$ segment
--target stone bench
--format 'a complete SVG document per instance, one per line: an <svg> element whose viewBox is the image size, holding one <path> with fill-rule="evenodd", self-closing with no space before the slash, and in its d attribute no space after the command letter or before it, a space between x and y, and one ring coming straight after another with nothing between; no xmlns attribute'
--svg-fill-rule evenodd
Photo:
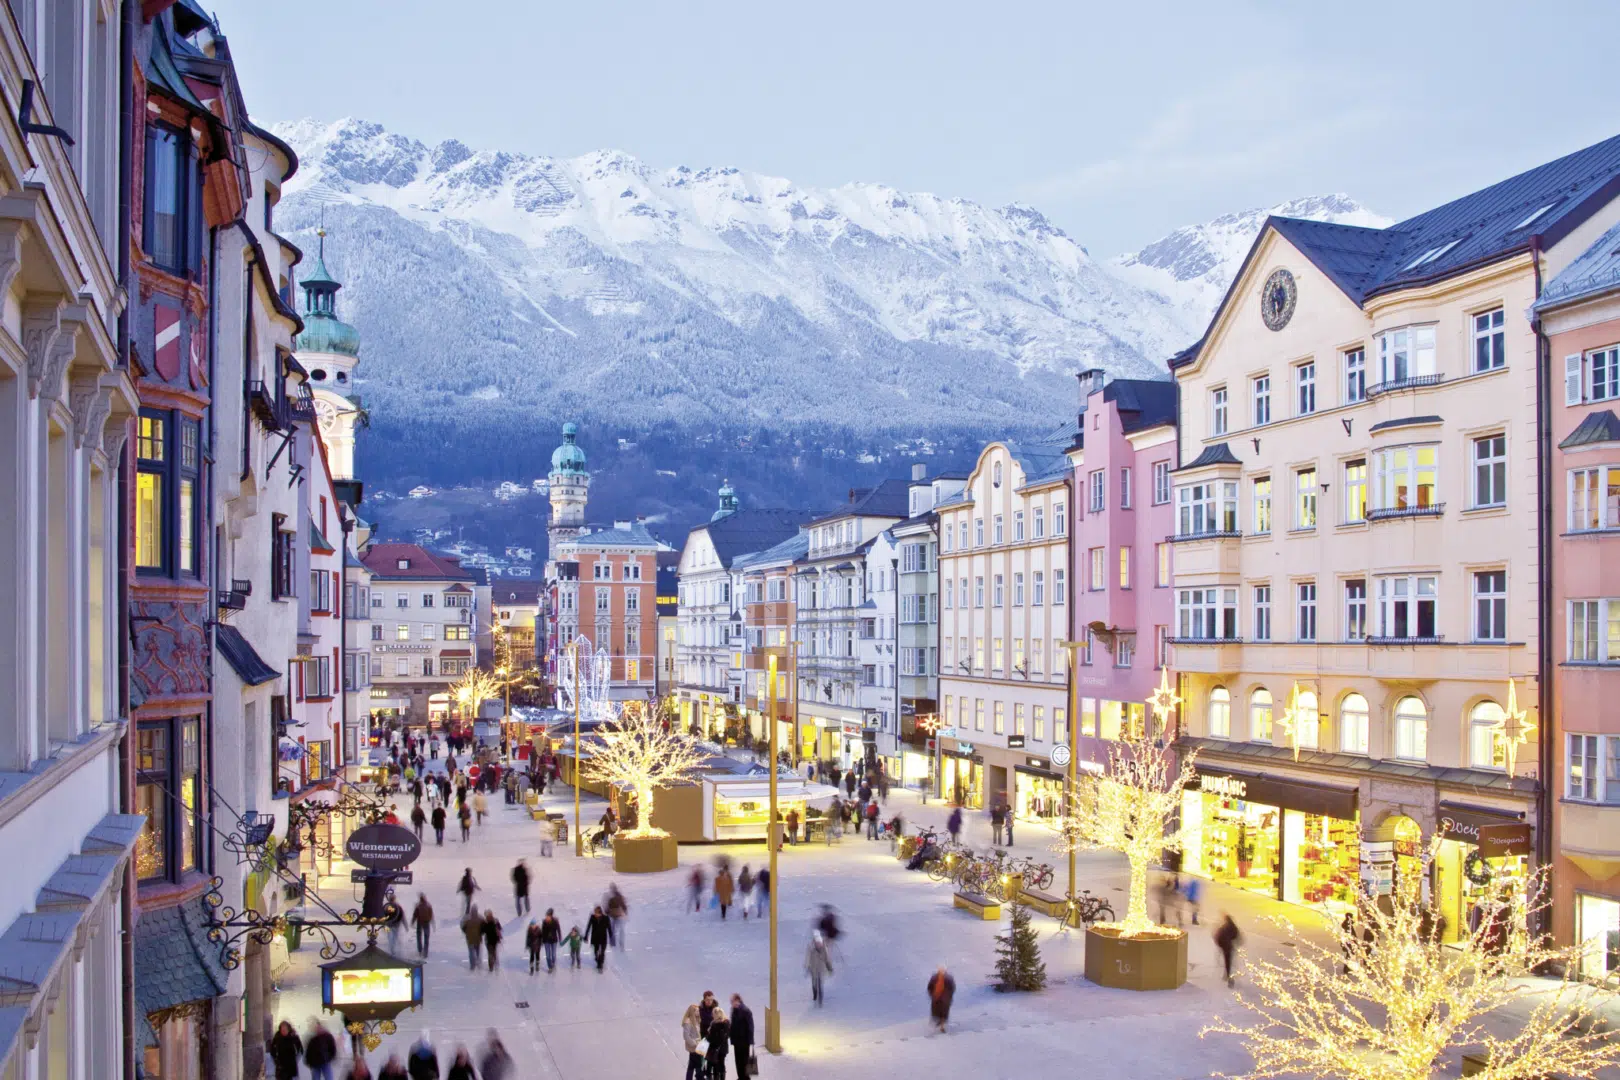
<svg viewBox="0 0 1620 1080"><path fill-rule="evenodd" d="M958 891L953 895L953 907L965 910L986 921L1000 920L1001 906L998 902L981 894Z"/></svg>
<svg viewBox="0 0 1620 1080"><path fill-rule="evenodd" d="M1061 919L1065 917L1068 907L1066 899L1037 889L1021 888L1020 893L1021 900L1032 909L1053 918Z"/></svg>

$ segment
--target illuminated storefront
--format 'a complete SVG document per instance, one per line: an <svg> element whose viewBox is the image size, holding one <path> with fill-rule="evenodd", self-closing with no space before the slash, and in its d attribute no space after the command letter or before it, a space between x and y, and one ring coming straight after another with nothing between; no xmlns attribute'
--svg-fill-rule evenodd
<svg viewBox="0 0 1620 1080"><path fill-rule="evenodd" d="M1436 834L1440 839L1434 859L1433 893L1445 924L1445 941L1455 941L1470 929L1476 909L1524 881L1530 871L1533 829L1516 814L1487 808L1440 803Z"/></svg>
<svg viewBox="0 0 1620 1080"><path fill-rule="evenodd" d="M1575 908L1576 928L1576 939L1581 948L1580 974L1582 978L1613 986L1620 985L1620 901L1607 897L1577 891Z"/></svg>
<svg viewBox="0 0 1620 1080"><path fill-rule="evenodd" d="M1011 804L1017 818L1055 825L1062 814L1066 783L1064 775L1053 767L1047 758L1028 757L1023 764L1014 765L1014 797Z"/></svg>
<svg viewBox="0 0 1620 1080"><path fill-rule="evenodd" d="M941 747L941 765L942 797L946 802L974 809L984 809L984 779L983 756L974 752L973 744L947 739Z"/></svg>

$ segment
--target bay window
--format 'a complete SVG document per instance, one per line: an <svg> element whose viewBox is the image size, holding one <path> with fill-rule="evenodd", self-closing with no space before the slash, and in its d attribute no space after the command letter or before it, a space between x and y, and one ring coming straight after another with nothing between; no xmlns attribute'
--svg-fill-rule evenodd
<svg viewBox="0 0 1620 1080"><path fill-rule="evenodd" d="M1620 663L1620 598L1574 600L1569 602L1568 623L1568 661L1580 663Z"/></svg>
<svg viewBox="0 0 1620 1080"><path fill-rule="evenodd" d="M1567 734L1566 798L1578 801L1620 804L1620 735Z"/></svg>
<svg viewBox="0 0 1620 1080"><path fill-rule="evenodd" d="M1569 471L1568 485L1569 496L1567 526L1570 531L1586 531L1620 528L1620 467L1594 467Z"/></svg>
<svg viewBox="0 0 1620 1080"><path fill-rule="evenodd" d="M1177 613L1178 637L1187 640L1235 640L1237 636L1237 589L1233 587L1224 588L1210 587L1178 590Z"/></svg>
<svg viewBox="0 0 1620 1080"><path fill-rule="evenodd" d="M1193 537L1215 534L1234 534L1238 531L1237 516L1238 485L1236 481L1207 481L1178 488L1178 536Z"/></svg>
<svg viewBox="0 0 1620 1080"><path fill-rule="evenodd" d="M1436 329L1434 324L1399 328L1387 331L1378 336L1379 369L1380 383L1391 388L1422 378L1436 374Z"/></svg>
<svg viewBox="0 0 1620 1080"><path fill-rule="evenodd" d="M1434 445L1388 447L1374 454L1375 471L1374 511L1372 516L1391 515L1406 511L1437 510L1438 447Z"/></svg>
<svg viewBox="0 0 1620 1080"><path fill-rule="evenodd" d="M135 733L136 811L147 816L133 853L140 880L178 880L182 873L201 869L202 835L200 760L200 721L196 716L140 722Z"/></svg>
<svg viewBox="0 0 1620 1080"><path fill-rule="evenodd" d="M169 459L167 414L143 409L138 420L136 447L137 470L136 485L136 567L139 572L163 572L166 568L167 515L165 511Z"/></svg>
<svg viewBox="0 0 1620 1080"><path fill-rule="evenodd" d="M150 124L146 132L143 222L143 246L154 264L164 270L181 275L195 269L200 260L201 176L195 164L189 139L184 132L159 124Z"/></svg>
<svg viewBox="0 0 1620 1080"><path fill-rule="evenodd" d="M1379 636L1386 639L1399 640L1427 640L1436 638L1437 577L1430 575L1414 576L1386 577L1378 579Z"/></svg>

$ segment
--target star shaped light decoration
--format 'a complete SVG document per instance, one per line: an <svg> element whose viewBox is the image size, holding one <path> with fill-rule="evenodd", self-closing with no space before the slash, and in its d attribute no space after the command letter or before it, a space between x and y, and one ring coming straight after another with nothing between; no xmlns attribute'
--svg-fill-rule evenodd
<svg viewBox="0 0 1620 1080"><path fill-rule="evenodd" d="M916 718L915 723L915 727L924 731L929 734L933 734L940 726L938 714L925 714Z"/></svg>
<svg viewBox="0 0 1620 1080"><path fill-rule="evenodd" d="M1536 725L1528 720L1528 710L1518 708L1516 693L1516 679L1510 678L1507 704L1502 716L1493 727L1503 741L1506 770L1510 778L1515 774L1518 747L1527 743L1536 730Z"/></svg>
<svg viewBox="0 0 1620 1080"><path fill-rule="evenodd" d="M1291 690L1288 704L1277 722L1284 732L1293 751L1293 759L1297 762L1300 748L1299 743L1299 731L1302 719L1299 704L1299 687L1296 681Z"/></svg>
<svg viewBox="0 0 1620 1080"><path fill-rule="evenodd" d="M1167 729L1169 715L1182 701L1169 684L1169 668L1161 668L1161 682L1145 701L1153 715L1156 728L1162 733Z"/></svg>

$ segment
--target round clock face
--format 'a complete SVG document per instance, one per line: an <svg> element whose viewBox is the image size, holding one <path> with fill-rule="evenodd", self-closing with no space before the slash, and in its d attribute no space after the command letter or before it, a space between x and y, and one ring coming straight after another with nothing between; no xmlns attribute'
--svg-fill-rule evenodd
<svg viewBox="0 0 1620 1080"><path fill-rule="evenodd" d="M1273 331L1279 331L1287 325L1294 311L1297 298L1297 289L1294 277L1288 270L1279 268L1271 273L1263 286L1261 300L1261 314L1266 327Z"/></svg>
<svg viewBox="0 0 1620 1080"><path fill-rule="evenodd" d="M323 432L331 432L335 425L337 417L336 407L331 403L322 399L317 399L315 403L315 410L318 422Z"/></svg>

